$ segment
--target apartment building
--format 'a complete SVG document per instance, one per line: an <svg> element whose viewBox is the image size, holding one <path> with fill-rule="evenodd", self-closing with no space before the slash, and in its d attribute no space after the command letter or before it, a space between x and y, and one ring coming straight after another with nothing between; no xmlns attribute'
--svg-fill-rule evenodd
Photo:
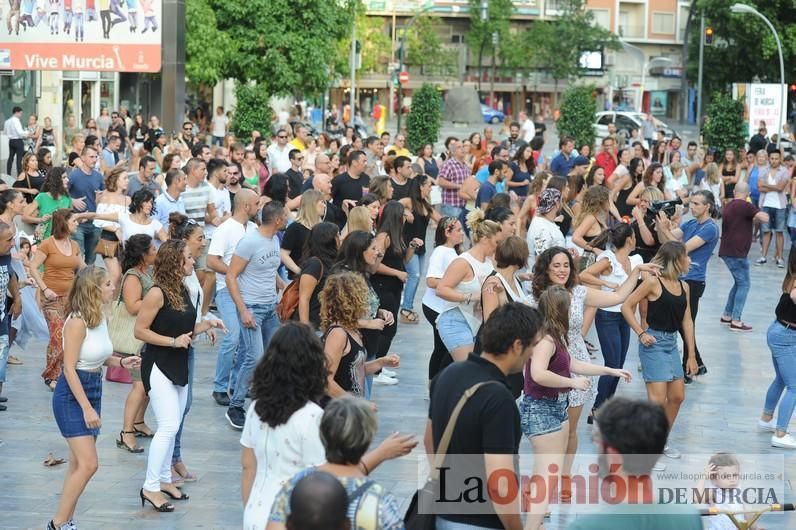
<svg viewBox="0 0 796 530"><path fill-rule="evenodd" d="M585 58L592 69L584 72L584 78L597 87L599 105L605 108L642 109L663 117L678 117L681 106L679 91L683 73L682 50L689 0L587 0L587 9L591 10L597 24L613 32L623 40L624 48L618 51L595 50ZM558 96L566 87L565 83L557 83L544 71L502 68L498 58L493 66L492 56L483 57L479 68L478 50L468 49L464 39L470 25L469 1L465 0L366 0L367 15L383 19L385 34L390 37L393 50L397 50L402 30L419 14L428 13L438 17L440 23L434 28L444 46L457 56L456 64L444 71L411 65L403 67L410 75L410 81L402 86L404 107L411 102L411 91L426 82L432 82L444 91L453 86L470 85L479 90L484 102L511 115L516 115L520 110L551 115L557 104ZM369 111L375 101L384 104L391 100L393 110L398 108L398 95L391 82L391 73L396 69L398 60L394 53L391 60L380 65L376 71L360 72L357 83L358 97L363 113ZM512 28L520 30L539 20L551 20L561 15L561 0L516 0L511 22ZM342 79L332 94L332 101L341 103L348 98L349 82Z"/></svg>

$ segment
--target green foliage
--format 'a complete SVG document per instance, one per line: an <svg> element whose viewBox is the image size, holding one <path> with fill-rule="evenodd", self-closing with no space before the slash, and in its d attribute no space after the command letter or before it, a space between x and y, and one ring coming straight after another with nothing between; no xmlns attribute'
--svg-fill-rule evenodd
<svg viewBox="0 0 796 530"><path fill-rule="evenodd" d="M227 33L218 30L216 17L207 0L191 0L186 3L186 75L190 82L197 84L213 85L224 77L223 70L228 55L234 55L231 39Z"/></svg>
<svg viewBox="0 0 796 530"><path fill-rule="evenodd" d="M385 18L377 16L366 16L364 8L357 12L356 23L356 38L361 44L360 54L361 58L361 66L358 70L358 73L386 72L388 64L391 58L391 39L386 31ZM340 39L336 45L337 53L333 63L335 73L343 77L350 78L351 31L350 26L347 34Z"/></svg>
<svg viewBox="0 0 796 530"><path fill-rule="evenodd" d="M449 73L452 67L456 66L457 51L444 47L435 28L443 23L440 18L433 16L425 15L417 18L412 26L407 32L406 39L407 51L404 59L405 65L420 66L423 72L427 70Z"/></svg>
<svg viewBox="0 0 796 530"><path fill-rule="evenodd" d="M728 149L736 150L744 145L746 138L746 124L744 118L744 102L734 99L730 96L721 92L713 95L711 102L707 107L706 113L707 119L703 131L704 137L708 146L715 148L721 153Z"/></svg>
<svg viewBox="0 0 796 530"><path fill-rule="evenodd" d="M700 10L705 13L705 24L714 30L713 45L704 47L704 69L703 92L707 94L728 91L732 83L751 82L756 75L763 82L780 83L779 60L774 36L762 20L751 14L733 14L729 7L740 0L697 0L689 29L689 41L687 71L688 78L696 82L698 70L699 46L702 36L700 32ZM754 2L741 0L752 5L770 21L777 31L782 44L785 65L786 83L793 82L793 74L796 69L796 11L793 0L758 0Z"/></svg>
<svg viewBox="0 0 796 530"><path fill-rule="evenodd" d="M252 131L257 130L265 135L264 131L270 131L272 116L272 111L269 104L270 95L265 84L243 83L237 81L235 89L235 94L237 102L233 115L232 128L238 138L245 138L250 137Z"/></svg>
<svg viewBox="0 0 796 530"><path fill-rule="evenodd" d="M478 51L483 54L491 54L493 49L492 38L492 33L498 33L501 43L503 38L509 31L509 21L515 9L513 0L489 0L488 17L485 22L481 17L481 0L469 0L470 27L464 39L471 51Z"/></svg>
<svg viewBox="0 0 796 530"><path fill-rule="evenodd" d="M407 118L407 138L409 149L416 154L426 143L434 144L438 139L441 126L442 98L436 87L428 83L424 83L421 88L413 92L411 110Z"/></svg>
<svg viewBox="0 0 796 530"><path fill-rule="evenodd" d="M330 67L338 53L338 42L350 33L354 10L359 0L318 1L314 0L207 0L209 7L214 11L218 29L229 36L233 52L225 59L222 75L242 82L256 81L264 92L271 95L296 95L309 96L320 93L328 87L332 72Z"/></svg>
<svg viewBox="0 0 796 530"><path fill-rule="evenodd" d="M564 80L577 77L580 72L579 60L582 51L604 49L619 49L621 45L614 34L596 24L593 13L585 8L586 0L559 0L558 4L562 15L549 21L536 20L518 42L525 45L522 52L536 67L547 70L555 80ZM518 55L518 60L522 61L522 55Z"/></svg>
<svg viewBox="0 0 796 530"><path fill-rule="evenodd" d="M576 145L593 145L595 140L594 126L594 117L597 110L594 94L595 86L574 86L567 89L563 94L563 100L560 107L561 116L557 124L558 133L560 137L569 136L576 139Z"/></svg>

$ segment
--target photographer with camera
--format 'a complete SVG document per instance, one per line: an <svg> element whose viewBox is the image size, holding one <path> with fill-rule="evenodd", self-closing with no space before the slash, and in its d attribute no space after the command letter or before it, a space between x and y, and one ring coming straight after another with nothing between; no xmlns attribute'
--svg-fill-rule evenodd
<svg viewBox="0 0 796 530"><path fill-rule="evenodd" d="M636 247L635 253L641 256L645 264L651 262L661 245L660 241L656 228L656 221L659 210L657 205L663 202L664 196L662 192L655 186L649 186L643 191L639 197L639 203L633 208L632 213L633 222L631 224L635 233Z"/></svg>
<svg viewBox="0 0 796 530"><path fill-rule="evenodd" d="M690 269L681 277L689 286L689 303L692 320L695 324L698 311L699 300L705 291L707 265L714 249L719 240L719 229L717 224L713 219L717 214L716 202L713 193L707 190L700 190L692 193L690 201L690 210L693 217L678 227L672 227L672 221L663 214L659 214L656 224L659 237L662 242L671 241L680 241L685 244L691 263ZM700 354L694 338L694 352L698 368L697 375L703 375L708 372ZM689 347L682 329L680 333L684 340L683 357L683 365L684 369L689 353ZM685 383L689 384L692 380L686 371Z"/></svg>

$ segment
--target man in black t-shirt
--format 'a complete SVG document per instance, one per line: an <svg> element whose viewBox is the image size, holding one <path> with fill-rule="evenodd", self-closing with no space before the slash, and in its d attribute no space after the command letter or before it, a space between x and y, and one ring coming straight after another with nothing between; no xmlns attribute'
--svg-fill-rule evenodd
<svg viewBox="0 0 796 530"><path fill-rule="evenodd" d="M405 156L397 156L393 162L395 172L395 176L392 179L393 193L392 200L398 201L409 196L409 189L410 181L414 176L411 159Z"/></svg>
<svg viewBox="0 0 796 530"><path fill-rule="evenodd" d="M480 357L472 354L464 361L451 364L432 380L429 413L425 437L426 452L431 455L436 452L450 417L459 400L469 388L478 383L487 382L474 393L462 408L446 455L477 455L467 461L466 470L457 467L460 458L446 460L443 466L451 466L446 476L479 476L485 485L484 497L495 498L495 493L484 479L497 470L517 469L518 448L522 437L519 414L507 378L508 374L520 372L530 357L534 346L538 342L543 320L538 311L524 304L511 302L496 309L481 328L482 353ZM465 501L443 503L435 503L434 509L439 518L476 527L518 530L522 528L519 499L509 503L469 504ZM439 494L447 499L457 498L463 491L472 487L452 479L447 481L445 491Z"/></svg>
<svg viewBox="0 0 796 530"><path fill-rule="evenodd" d="M332 199L335 205L346 211L357 204L362 198L369 186L370 177L364 173L367 160L365 153L360 150L352 150L348 155L347 161L348 171L335 176L332 182Z"/></svg>
<svg viewBox="0 0 796 530"><path fill-rule="evenodd" d="M304 156L300 150L296 149L292 149L289 153L289 159L291 166L285 173L288 179L288 196L291 200L297 197L302 193L303 181L304 181L302 169Z"/></svg>

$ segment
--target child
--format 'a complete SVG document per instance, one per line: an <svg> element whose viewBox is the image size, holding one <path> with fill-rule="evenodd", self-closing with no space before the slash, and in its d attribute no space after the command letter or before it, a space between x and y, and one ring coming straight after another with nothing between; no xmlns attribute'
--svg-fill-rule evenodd
<svg viewBox="0 0 796 530"><path fill-rule="evenodd" d="M705 470L705 475L711 483L706 488L704 479L700 480L697 487L700 496L708 502L709 506L714 507L723 512L739 512L745 509L743 504L729 502L731 491L739 489L740 464L736 456L730 453L719 452L711 456ZM705 519L705 530L734 530L738 527L727 514L718 514ZM742 522L746 520L744 515L740 513L733 516L737 521ZM756 524L750 528L760 530Z"/></svg>

